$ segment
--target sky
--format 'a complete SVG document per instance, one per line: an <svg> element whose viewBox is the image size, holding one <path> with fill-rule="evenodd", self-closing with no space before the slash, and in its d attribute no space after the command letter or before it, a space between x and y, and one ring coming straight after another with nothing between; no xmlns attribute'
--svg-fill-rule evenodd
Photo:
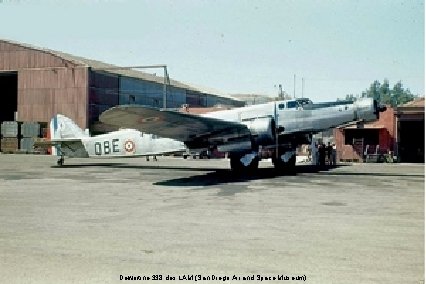
<svg viewBox="0 0 426 284"><path fill-rule="evenodd" d="M346 94L360 94L367 89L374 80L389 79L391 87L399 81L415 95L425 96L425 42L424 1L410 0L234 0L112 0L106 1L61 0L0 0L0 38L11 40L60 51L121 66L166 64L170 77L188 84L214 89L224 94L259 94L277 96L279 84L290 95L302 96L302 77L304 82L303 95L315 101L324 101L344 98ZM144 70L151 73L160 71Z"/></svg>

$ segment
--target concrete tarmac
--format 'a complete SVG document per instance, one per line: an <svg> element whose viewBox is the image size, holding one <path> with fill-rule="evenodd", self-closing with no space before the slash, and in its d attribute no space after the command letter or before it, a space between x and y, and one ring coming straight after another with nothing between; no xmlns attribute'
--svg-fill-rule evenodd
<svg viewBox="0 0 426 284"><path fill-rule="evenodd" d="M56 167L56 158L49 156L0 154L0 283L123 283L126 276L133 276L139 282L193 283L197 280L201 283L258 283L262 277L267 277L267 283L298 283L297 276L309 283L424 283L424 164L370 164L342 165L332 169L319 171L307 165L298 165L296 175L278 175L269 163L261 162L261 169L253 176L238 176L232 173L227 160L199 160L159 157L157 162L147 161L143 158L104 160L82 159L66 159L64 167ZM276 279L289 276L289 281Z"/></svg>

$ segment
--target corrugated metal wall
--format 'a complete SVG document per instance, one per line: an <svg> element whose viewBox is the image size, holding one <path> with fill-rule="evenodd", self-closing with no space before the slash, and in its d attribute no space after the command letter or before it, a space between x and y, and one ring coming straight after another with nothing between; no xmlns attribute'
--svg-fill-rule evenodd
<svg viewBox="0 0 426 284"><path fill-rule="evenodd" d="M62 68L60 69L48 69L42 70L26 69L18 71L18 117L20 121L39 121L47 122L57 113L63 114L74 120L79 126L83 128L87 127L87 68Z"/></svg>
<svg viewBox="0 0 426 284"><path fill-rule="evenodd" d="M119 102L121 104L135 104L146 105L156 107L163 107L163 92L164 85L158 83L146 81L130 77L122 76L120 79ZM186 91L182 89L171 86L167 86L167 108L177 108L186 103Z"/></svg>
<svg viewBox="0 0 426 284"><path fill-rule="evenodd" d="M238 101L234 99L224 97L214 96L212 96L203 94L201 95L205 96L205 106L210 107L212 107L220 105L227 106L242 107L245 105L245 101Z"/></svg>
<svg viewBox="0 0 426 284"><path fill-rule="evenodd" d="M46 52L42 52L37 50L33 50L19 45L6 42L0 40L0 70L15 70L25 68L38 68L58 66L65 67L66 62L62 59L54 56Z"/></svg>
<svg viewBox="0 0 426 284"><path fill-rule="evenodd" d="M89 80L89 125L98 120L100 114L104 111L114 106L119 104L119 76L105 72L90 71Z"/></svg>
<svg viewBox="0 0 426 284"><path fill-rule="evenodd" d="M199 92L187 92L186 97L186 104L190 107L196 107L200 106L204 107L208 106L207 103L206 99L206 95Z"/></svg>
<svg viewBox="0 0 426 284"><path fill-rule="evenodd" d="M98 120L99 115L105 110L117 104L134 104L148 105L156 107L163 107L163 84L142 79L129 77L111 72L90 69L84 61L63 56L59 53L34 48L16 43L0 40L0 72L14 71L17 75L17 108L19 121L29 121L47 122L57 113L63 114L71 118L82 128L87 128L94 122ZM200 92L174 86L167 86L167 108L179 108L184 104L188 104L193 107L210 107L218 104L231 105L237 105L235 100L213 96Z"/></svg>
<svg viewBox="0 0 426 284"><path fill-rule="evenodd" d="M88 84L88 72L87 68L72 62L65 60L46 51L36 50L8 42L0 41L0 71L17 71L18 83L18 92L17 96L18 104L17 108L19 121L33 121L46 122L50 121L51 117L57 113L63 114L76 121L79 126L85 128L88 123L87 118Z"/></svg>

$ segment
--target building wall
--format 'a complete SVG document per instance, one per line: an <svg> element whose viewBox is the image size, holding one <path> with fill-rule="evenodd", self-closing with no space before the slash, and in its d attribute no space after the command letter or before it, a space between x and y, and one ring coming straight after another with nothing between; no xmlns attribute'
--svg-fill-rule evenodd
<svg viewBox="0 0 426 284"><path fill-rule="evenodd" d="M424 151L425 140L424 115L424 98L420 98L405 105L398 107L395 113L396 127L396 153L400 162L411 162L424 163L425 158Z"/></svg>
<svg viewBox="0 0 426 284"><path fill-rule="evenodd" d="M223 97L213 96L206 96L206 105L204 106L210 107L219 106L217 105L231 106L238 107L242 107L245 105L245 101L240 101L227 98Z"/></svg>
<svg viewBox="0 0 426 284"><path fill-rule="evenodd" d="M17 71L17 79L18 83L17 94L17 109L19 121L33 121L46 122L50 121L51 117L57 113L61 113L68 116L76 121L80 127L87 127L87 69L69 61L65 60L46 51L37 50L4 41L0 41L0 70L5 71Z"/></svg>
<svg viewBox="0 0 426 284"><path fill-rule="evenodd" d="M385 127L382 131L381 135L379 137L379 141L380 149L384 151L387 150L393 151L395 150L396 128L396 123L394 115L395 110L392 107L388 106L386 111L381 113L380 112L380 116L379 120L375 123L378 124L382 125Z"/></svg>
<svg viewBox="0 0 426 284"><path fill-rule="evenodd" d="M189 91L186 94L186 104L190 107L206 107L208 106L207 101L207 95L199 92L195 92Z"/></svg>
<svg viewBox="0 0 426 284"><path fill-rule="evenodd" d="M370 129L373 131L377 131L379 139L378 140L379 149L379 153L386 153L390 151L394 151L395 147L395 128L394 109L389 106L385 112L380 113L380 117L377 121L370 123L364 124L364 129ZM338 128L334 129L334 137L336 145L337 159L340 160L355 160L362 161L366 145L361 149L353 145L345 143L345 130L357 131L358 130L348 127L346 128ZM369 152L375 151L375 145L371 145Z"/></svg>
<svg viewBox="0 0 426 284"><path fill-rule="evenodd" d="M163 84L148 81L141 79L128 77L110 72L103 72L93 70L80 60L67 57L53 52L15 43L0 40L0 72L14 71L17 75L17 106L18 120L25 121L49 122L51 118L58 113L64 114L74 120L81 128L86 128L98 120L99 115L105 110L115 105L132 103L163 107ZM209 107L221 104L226 105L241 106L245 104L232 99L219 97L181 87L168 86L167 93L167 108L178 108L185 104L197 107Z"/></svg>
<svg viewBox="0 0 426 284"><path fill-rule="evenodd" d="M90 71L89 76L89 96L88 103L89 121L89 125L92 125L93 122L98 121L99 115L104 111L114 106L119 104L119 76L111 73Z"/></svg>
<svg viewBox="0 0 426 284"><path fill-rule="evenodd" d="M335 128L334 131L334 138L336 146L336 158L338 161L343 160L351 160L362 161L362 152L361 154L358 150L352 146L354 145L349 145L345 144L345 141L344 128Z"/></svg>
<svg viewBox="0 0 426 284"><path fill-rule="evenodd" d="M135 104L146 105L156 107L163 107L163 91L164 85L162 84L124 76L120 76L119 91L119 104ZM204 93L171 86L167 86L167 108L179 108L185 104L191 107L212 107L218 105L243 106L245 102L240 102L230 99L211 95Z"/></svg>
<svg viewBox="0 0 426 284"><path fill-rule="evenodd" d="M33 70L29 69L18 71L18 121L29 121L48 122L54 115L59 113L67 116L74 120L79 126L83 128L87 127L87 68L62 68L58 69Z"/></svg>
<svg viewBox="0 0 426 284"><path fill-rule="evenodd" d="M0 40L0 70L16 70L24 68L33 68L56 67L75 67L75 64L73 64L47 52L43 52L38 50L28 48L20 45L7 42Z"/></svg>
<svg viewBox="0 0 426 284"><path fill-rule="evenodd" d="M157 83L129 77L122 76L120 77L119 100L119 104L135 104L146 105L156 107L163 107L163 103L164 85ZM167 86L167 108L177 108L186 103L186 90L172 86Z"/></svg>

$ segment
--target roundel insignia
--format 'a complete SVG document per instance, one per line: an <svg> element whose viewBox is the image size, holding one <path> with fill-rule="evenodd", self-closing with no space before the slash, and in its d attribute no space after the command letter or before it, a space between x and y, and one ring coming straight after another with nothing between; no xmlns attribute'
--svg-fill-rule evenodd
<svg viewBox="0 0 426 284"><path fill-rule="evenodd" d="M127 154L128 153L134 153L135 151L135 143L131 140L126 140L125 145L124 143L124 148Z"/></svg>
<svg viewBox="0 0 426 284"><path fill-rule="evenodd" d="M152 116L154 117L149 117L141 118L139 119L139 123L153 122L160 121L161 119L161 118L157 116Z"/></svg>

